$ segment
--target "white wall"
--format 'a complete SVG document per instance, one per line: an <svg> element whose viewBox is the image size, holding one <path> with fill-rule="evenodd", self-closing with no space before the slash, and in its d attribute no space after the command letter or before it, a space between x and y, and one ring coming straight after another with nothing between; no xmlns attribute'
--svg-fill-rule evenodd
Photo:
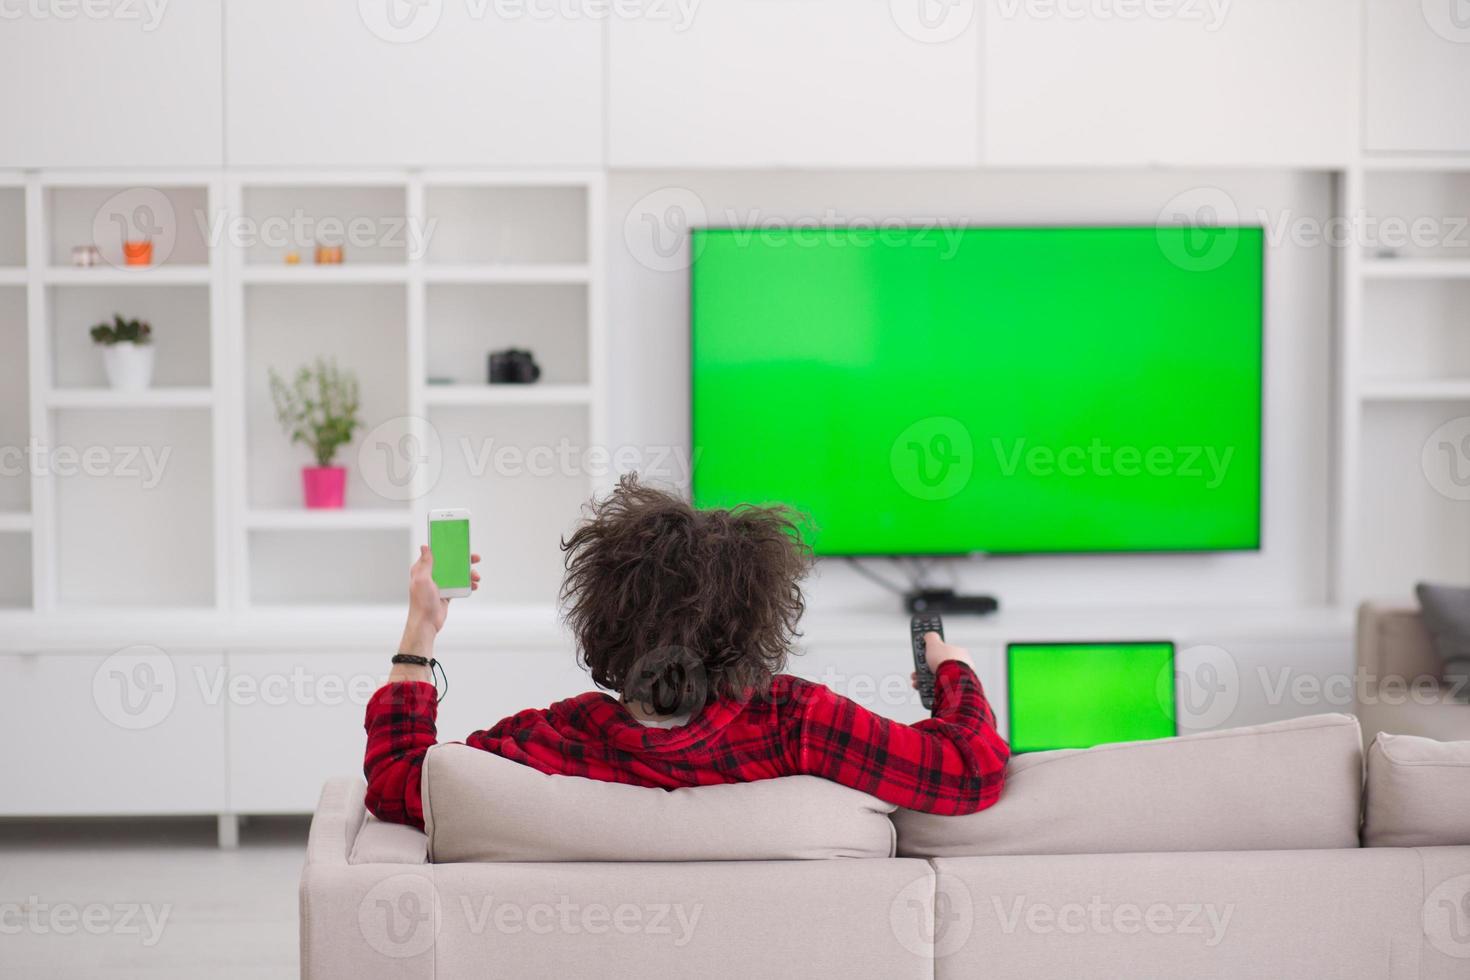
<svg viewBox="0 0 1470 980"><path fill-rule="evenodd" d="M1264 220L1270 235L1282 220L1304 229L1330 215L1332 179L1322 174L1149 172L934 174L923 176L874 173L682 173L616 173L609 183L608 262L611 376L610 439L613 446L675 447L685 460L689 453L688 393L687 251L669 253L676 229L703 222L739 224L889 220L961 223L1155 223L1170 201L1215 201L1220 208L1234 206L1241 221ZM1014 558L957 563L964 588L994 591L1010 606L1174 603L1284 605L1321 604L1327 596L1329 406L1332 250L1286 241L1267 248L1263 548L1260 552L1222 555ZM825 562L811 590L813 609L891 609L896 601L837 562ZM662 248L650 237L660 229Z"/></svg>
<svg viewBox="0 0 1470 980"><path fill-rule="evenodd" d="M1470 151L1470 112L1465 111L1470 95L1470 21L1465 20L1465 5L1458 0L1367 0L1366 34L1368 41L1364 77L1364 148L1372 150Z"/></svg>
<svg viewBox="0 0 1470 980"><path fill-rule="evenodd" d="M996 0L985 4L984 160L999 165L1067 164L1081 166L1209 162L1218 166L1332 166L1352 159L1358 147L1360 13L1344 0L1206 0L1141 4Z"/></svg>
<svg viewBox="0 0 1470 980"><path fill-rule="evenodd" d="M216 165L222 162L222 0L194 0L154 3L6 3L0 13L0 131L0 165L36 167L184 167Z"/></svg>

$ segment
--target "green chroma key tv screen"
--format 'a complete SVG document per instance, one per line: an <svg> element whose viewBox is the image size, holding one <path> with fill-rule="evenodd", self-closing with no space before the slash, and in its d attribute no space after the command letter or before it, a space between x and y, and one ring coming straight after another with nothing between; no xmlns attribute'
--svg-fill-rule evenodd
<svg viewBox="0 0 1470 980"><path fill-rule="evenodd" d="M1007 668L1010 746L1016 752L1088 747L1107 743L1173 737L1177 729L1174 693L1174 645L1167 642L1140 642L1132 643L1103 643L1011 644L1007 650Z"/></svg>
<svg viewBox="0 0 1470 980"><path fill-rule="evenodd" d="M700 229L693 232L691 270L693 494L698 507L781 502L809 515L806 535L819 555L1251 550L1259 547L1262 403L1263 235L1260 227L1148 227Z"/></svg>

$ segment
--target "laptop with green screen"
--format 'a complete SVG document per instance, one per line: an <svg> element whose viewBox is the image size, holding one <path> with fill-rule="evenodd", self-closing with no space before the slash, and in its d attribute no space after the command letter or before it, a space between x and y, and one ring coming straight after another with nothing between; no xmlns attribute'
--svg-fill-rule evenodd
<svg viewBox="0 0 1470 980"><path fill-rule="evenodd" d="M1007 646L1009 693L1010 744L1014 753L1069 748L1083 748L1105 743L1173 737L1176 733L1174 686L1174 646L1171 642L1073 643L1015 643Z"/></svg>

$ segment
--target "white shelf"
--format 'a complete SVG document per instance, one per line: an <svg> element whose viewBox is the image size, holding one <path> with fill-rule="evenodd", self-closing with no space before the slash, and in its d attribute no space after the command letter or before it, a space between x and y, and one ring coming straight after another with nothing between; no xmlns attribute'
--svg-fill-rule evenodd
<svg viewBox="0 0 1470 980"><path fill-rule="evenodd" d="M1470 172L1470 156L1451 154L1439 155L1378 156L1366 158L1363 162L1364 169L1371 172L1434 173Z"/></svg>
<svg viewBox="0 0 1470 980"><path fill-rule="evenodd" d="M412 525L413 513L406 509L368 508L347 508L331 510L303 510L250 510L246 516L246 526L253 530L342 530L407 529Z"/></svg>
<svg viewBox="0 0 1470 980"><path fill-rule="evenodd" d="M244 265L241 271L241 280L248 284L392 284L407 282L410 273L407 265L345 262L341 264L323 265L305 263L297 265L277 264Z"/></svg>
<svg viewBox="0 0 1470 980"><path fill-rule="evenodd" d="M591 280L588 266L580 264L555 264L487 265L425 265L424 276L427 282L453 284L586 284Z"/></svg>
<svg viewBox="0 0 1470 980"><path fill-rule="evenodd" d="M170 285L208 285L211 281L211 268L206 265L151 266L130 268L103 265L91 267L52 266L43 270L43 281L50 285L78 285L101 286L134 285L147 286Z"/></svg>
<svg viewBox="0 0 1470 980"><path fill-rule="evenodd" d="M32 519L30 513L16 512L0 512L0 533L21 533L30 532L32 525Z"/></svg>
<svg viewBox="0 0 1470 980"><path fill-rule="evenodd" d="M28 280L28 271L23 267L0 267L0 286L24 286Z"/></svg>
<svg viewBox="0 0 1470 980"><path fill-rule="evenodd" d="M453 385L427 385L424 390L425 400L429 405L461 406L542 405L572 405L589 404L593 396L589 385L528 384L478 385L457 384Z"/></svg>
<svg viewBox="0 0 1470 980"><path fill-rule="evenodd" d="M215 399L210 388L178 387L173 388L155 388L136 392L97 388L52 389L44 394L47 407L59 409L173 408L209 408Z"/></svg>
<svg viewBox="0 0 1470 980"><path fill-rule="evenodd" d="M1364 275L1372 278L1389 279L1447 279L1470 278L1470 259L1431 259L1400 258L1396 259L1365 259L1362 264Z"/></svg>
<svg viewBox="0 0 1470 980"><path fill-rule="evenodd" d="M1361 398L1368 402L1399 402L1470 401L1470 379L1424 379L1420 380L1370 380L1362 383Z"/></svg>

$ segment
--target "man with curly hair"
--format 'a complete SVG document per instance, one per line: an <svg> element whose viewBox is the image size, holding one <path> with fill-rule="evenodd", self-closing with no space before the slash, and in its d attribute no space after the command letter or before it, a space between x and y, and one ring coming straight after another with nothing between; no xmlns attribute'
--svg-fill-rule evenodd
<svg viewBox="0 0 1470 980"><path fill-rule="evenodd" d="M562 544L566 570L561 596L580 660L597 685L620 696L593 691L540 709L526 709L466 738L464 743L542 771L666 789L805 774L821 776L899 806L939 814L971 814L997 801L1010 751L998 732L968 652L927 634L926 659L936 678L933 717L910 726L882 717L816 683L781 673L804 607L800 583L811 563L793 513L777 506L698 510L683 500L626 476L607 498L593 504L587 517ZM423 827L420 772L426 752L436 742L436 693L429 667L399 663L367 706L367 807L381 819ZM429 660L449 608L432 579L432 554L424 547L410 574L410 608L400 651Z"/></svg>

